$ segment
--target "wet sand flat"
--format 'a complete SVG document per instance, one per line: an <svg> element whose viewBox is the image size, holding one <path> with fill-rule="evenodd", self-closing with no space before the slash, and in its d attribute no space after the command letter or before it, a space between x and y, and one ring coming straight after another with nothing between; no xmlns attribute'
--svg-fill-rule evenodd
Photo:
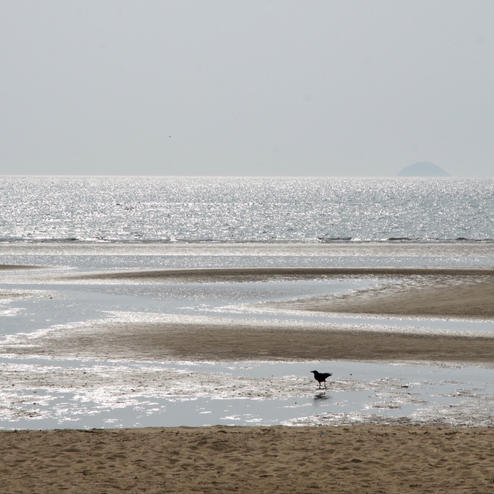
<svg viewBox="0 0 494 494"><path fill-rule="evenodd" d="M173 322L144 322L137 319L134 323L124 322L101 323L29 340L29 346L5 346L2 351L17 354L30 354L88 356L115 358L160 360L175 359L234 360L245 359L273 359L326 360L341 359L364 360L412 360L457 361L494 363L494 338L482 336L459 336L439 334L421 334L340 329L336 327L321 328L293 326L280 326L257 323L222 323L213 321L188 322L183 319ZM393 285L375 290L366 290L348 295L278 303L282 307L301 310L334 311L379 314L452 316L492 318L494 307L494 276L484 273L475 277L471 273L467 276L433 277L425 283L409 286L405 283L397 288Z"/></svg>
<svg viewBox="0 0 494 494"><path fill-rule="evenodd" d="M32 265L11 264L0 264L0 271L5 270L13 270L26 269L24 270L33 269L40 269L40 266Z"/></svg>
<svg viewBox="0 0 494 494"><path fill-rule="evenodd" d="M492 428L450 428L446 427L357 425L350 427L226 427L101 430L0 431L0 447L2 459L0 482L4 493L24 492L37 493L57 492L86 493L140 492L149 493L281 492L286 493L330 492L347 493L436 493L491 492L494 485L493 469L494 437Z"/></svg>
<svg viewBox="0 0 494 494"><path fill-rule="evenodd" d="M432 316L441 317L494 318L494 275L482 275L461 280L456 277L446 279L442 277L435 276L418 286L404 284L402 287L390 286L378 289L363 290L359 292L337 296L320 297L307 300L299 300L274 304L275 306L292 309L325 312L360 313L373 314L385 314L399 316Z"/></svg>
<svg viewBox="0 0 494 494"><path fill-rule="evenodd" d="M343 330L283 329L266 326L253 326L189 323L113 323L96 327L84 328L65 333L29 340L29 346L5 346L3 351L12 354L34 354L56 356L119 358L134 360L198 359L203 360L248 360L265 359L328 360L340 359L363 360L418 360L437 361L494 362L494 338L480 337L429 335Z"/></svg>
<svg viewBox="0 0 494 494"><path fill-rule="evenodd" d="M378 267L265 267L248 268L250 267L238 268L173 269L165 270L135 270L95 273L73 275L65 279L80 280L120 280L141 279L156 280L179 279L191 281L244 281L264 279L269 279L275 277L302 278L307 277L332 276L414 276L418 275L427 276L493 276L493 270L486 268L422 268Z"/></svg>

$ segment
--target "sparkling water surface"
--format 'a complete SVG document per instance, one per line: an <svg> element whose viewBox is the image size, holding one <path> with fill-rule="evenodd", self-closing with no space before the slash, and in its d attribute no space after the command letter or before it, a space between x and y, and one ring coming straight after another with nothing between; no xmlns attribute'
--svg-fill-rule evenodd
<svg viewBox="0 0 494 494"><path fill-rule="evenodd" d="M5 241L24 240L61 240L137 242L247 242L295 241L302 242L414 240L421 241L493 240L494 225L493 180L454 178L369 178L307 177L291 178L219 177L30 177L0 177L0 239Z"/></svg>

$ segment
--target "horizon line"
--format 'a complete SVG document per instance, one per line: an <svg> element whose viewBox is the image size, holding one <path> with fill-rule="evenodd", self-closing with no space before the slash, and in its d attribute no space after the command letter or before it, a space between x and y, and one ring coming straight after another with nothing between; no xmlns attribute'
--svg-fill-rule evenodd
<svg viewBox="0 0 494 494"><path fill-rule="evenodd" d="M182 175L172 174L149 174L127 173L32 173L0 173L0 177L118 177L181 178L365 178L384 179L388 178L399 179L414 179L418 178L431 179L448 179L452 178L479 179L494 179L491 175L417 175L413 176L391 175L247 175L241 174L237 175L203 174L186 174Z"/></svg>

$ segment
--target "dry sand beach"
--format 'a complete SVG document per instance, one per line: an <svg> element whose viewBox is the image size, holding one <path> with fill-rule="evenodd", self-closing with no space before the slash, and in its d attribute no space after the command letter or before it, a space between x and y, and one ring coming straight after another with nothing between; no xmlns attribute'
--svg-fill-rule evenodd
<svg viewBox="0 0 494 494"><path fill-rule="evenodd" d="M359 425L347 427L224 427L103 430L1 431L0 436L1 463L0 484L4 493L51 493L55 492L90 493L135 492L152 493L226 492L341 493L488 493L494 490L494 437L492 428L460 428L424 426ZM280 331L270 327L232 327L216 325L144 323L139 325L109 324L85 329L84 333L38 339L36 353L50 355L93 355L124 358L130 356L151 359L175 358L224 360L241 359L376 359L468 361L491 365L494 361L493 338L298 329ZM361 293L351 298L328 297L297 302L297 310L415 314L493 318L493 282L492 271L444 278L444 272L420 288ZM12 347L8 351L20 354L29 350Z"/></svg>
<svg viewBox="0 0 494 494"><path fill-rule="evenodd" d="M251 427L243 428L231 427L65 431L13 431L1 433L1 455L0 482L4 493L111 493L122 492L156 494L160 493L220 493L241 492L264 493L432 493L489 493L494 489L493 456L494 437L491 429L464 429L437 427L375 426L343 427Z"/></svg>

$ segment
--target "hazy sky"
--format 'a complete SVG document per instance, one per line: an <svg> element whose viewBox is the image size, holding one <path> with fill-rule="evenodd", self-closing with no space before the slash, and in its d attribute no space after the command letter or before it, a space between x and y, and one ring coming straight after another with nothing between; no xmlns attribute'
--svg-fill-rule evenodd
<svg viewBox="0 0 494 494"><path fill-rule="evenodd" d="M493 36L494 2L490 0L240 0L0 0L0 173L211 175L396 175L401 168L416 161L432 161L454 175L491 176L493 158Z"/></svg>

